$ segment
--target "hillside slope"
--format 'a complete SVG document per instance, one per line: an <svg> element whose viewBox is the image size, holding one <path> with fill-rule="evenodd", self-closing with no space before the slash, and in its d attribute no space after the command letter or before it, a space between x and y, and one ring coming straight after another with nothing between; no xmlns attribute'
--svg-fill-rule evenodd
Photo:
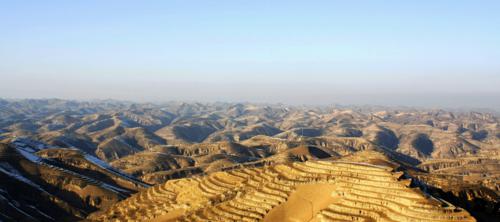
<svg viewBox="0 0 500 222"><path fill-rule="evenodd" d="M209 174L205 176L187 179L171 180L134 195L104 212L92 214L88 219L93 221L124 220L175 221L476 221L468 212L441 200L432 197L418 189L409 187L411 181L400 179L403 174L386 165L378 165L361 162L339 161L310 161L251 168L245 168ZM371 156L380 154L371 151Z"/></svg>

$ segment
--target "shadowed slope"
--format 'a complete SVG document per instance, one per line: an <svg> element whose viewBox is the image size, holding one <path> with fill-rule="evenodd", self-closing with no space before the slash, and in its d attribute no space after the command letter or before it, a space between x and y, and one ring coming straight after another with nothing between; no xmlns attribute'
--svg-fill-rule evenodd
<svg viewBox="0 0 500 222"><path fill-rule="evenodd" d="M9 144L0 144L0 207L0 219L30 221L62 221L67 220L72 221L83 218L91 212L106 208L136 192L148 186L143 183L117 171L109 167L103 162L92 156L84 154L80 150L70 149L53 149L24 143L21 139Z"/></svg>

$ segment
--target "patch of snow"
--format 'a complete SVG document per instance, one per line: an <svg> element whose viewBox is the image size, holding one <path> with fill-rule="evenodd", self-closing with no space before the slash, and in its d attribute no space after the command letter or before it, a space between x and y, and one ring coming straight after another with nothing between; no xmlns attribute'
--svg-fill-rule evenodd
<svg viewBox="0 0 500 222"><path fill-rule="evenodd" d="M18 152L27 159L35 163L45 165L54 169L60 170L65 172L76 176L85 180L90 181L101 186L106 189L119 193L121 192L128 193L128 191L85 176L69 170L48 164L43 161L44 159L33 153L43 149L48 148L48 146L42 143L27 139L23 138L18 138L12 143L14 143ZM126 179L133 182L138 183L142 185L147 187L147 184L142 183L136 180L131 176L120 172L113 168L105 162L95 157L88 154L84 153L84 158L90 162L100 167L113 174ZM9 165L9 171L0 168L2 171L22 181L38 188L43 191L43 189L26 178ZM120 138L118 138L122 143L129 145ZM15 173L8 173L10 172L17 172Z"/></svg>
<svg viewBox="0 0 500 222"><path fill-rule="evenodd" d="M109 164L105 162L100 159L88 154L84 154L84 158L93 163L105 169L111 168Z"/></svg>
<svg viewBox="0 0 500 222"><path fill-rule="evenodd" d="M41 161L40 164L51 168L57 170L70 174L85 181L93 184L97 186L100 186L106 189L121 195L120 192L128 193L129 191L119 188L101 181L99 181L81 174L77 173L73 171L62 168L52 165L49 164L45 162Z"/></svg>
<svg viewBox="0 0 500 222"><path fill-rule="evenodd" d="M34 152L32 152L27 151L23 148L18 148L17 150L26 158L35 163L41 162L40 161L41 159L42 158L36 155L32 153Z"/></svg>
<svg viewBox="0 0 500 222"><path fill-rule="evenodd" d="M18 137L11 143L15 145L15 146L19 148L20 147L24 148L30 152L36 152L41 150L44 149L46 149L52 147L48 145L41 142L37 141L27 138L22 137Z"/></svg>
<svg viewBox="0 0 500 222"><path fill-rule="evenodd" d="M139 181L138 181L133 177L112 167L107 163L103 161L100 159L88 154L84 154L84 158L94 164L100 167L108 172L120 177L122 177L129 180L133 182L142 184L143 186L147 186L147 185Z"/></svg>

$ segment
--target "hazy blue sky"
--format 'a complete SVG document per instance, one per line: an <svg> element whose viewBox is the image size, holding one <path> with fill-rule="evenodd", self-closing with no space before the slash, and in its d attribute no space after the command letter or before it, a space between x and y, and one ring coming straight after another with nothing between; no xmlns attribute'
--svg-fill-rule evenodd
<svg viewBox="0 0 500 222"><path fill-rule="evenodd" d="M154 101L171 100L283 102L288 103L370 103L390 105L470 106L500 107L500 1L421 0L369 1L261 1L253 0L207 1L129 1L91 0L73 1L0 1L0 97L15 98L32 98L49 97L82 99L107 98Z"/></svg>

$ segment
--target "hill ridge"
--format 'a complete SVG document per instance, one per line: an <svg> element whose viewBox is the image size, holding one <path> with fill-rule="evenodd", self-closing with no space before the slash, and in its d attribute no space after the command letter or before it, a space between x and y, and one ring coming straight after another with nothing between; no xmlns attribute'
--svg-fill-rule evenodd
<svg viewBox="0 0 500 222"><path fill-rule="evenodd" d="M476 221L466 211L422 192L417 188L410 188L411 179L401 180L402 172L397 172L391 167L352 161L315 161L310 161L251 168L245 168L213 173L200 177L172 180L143 191L121 202L104 212L92 214L88 219L98 221L113 220L133 220L140 219L155 221L272 221L270 217L281 218L285 221L294 219L302 221L370 220L379 221ZM293 199L298 195L312 189L317 194L332 196L310 215L304 215L304 211L294 214L303 204ZM285 211L279 209L287 204ZM328 189L331 193L321 192ZM312 206L317 203L311 201Z"/></svg>

